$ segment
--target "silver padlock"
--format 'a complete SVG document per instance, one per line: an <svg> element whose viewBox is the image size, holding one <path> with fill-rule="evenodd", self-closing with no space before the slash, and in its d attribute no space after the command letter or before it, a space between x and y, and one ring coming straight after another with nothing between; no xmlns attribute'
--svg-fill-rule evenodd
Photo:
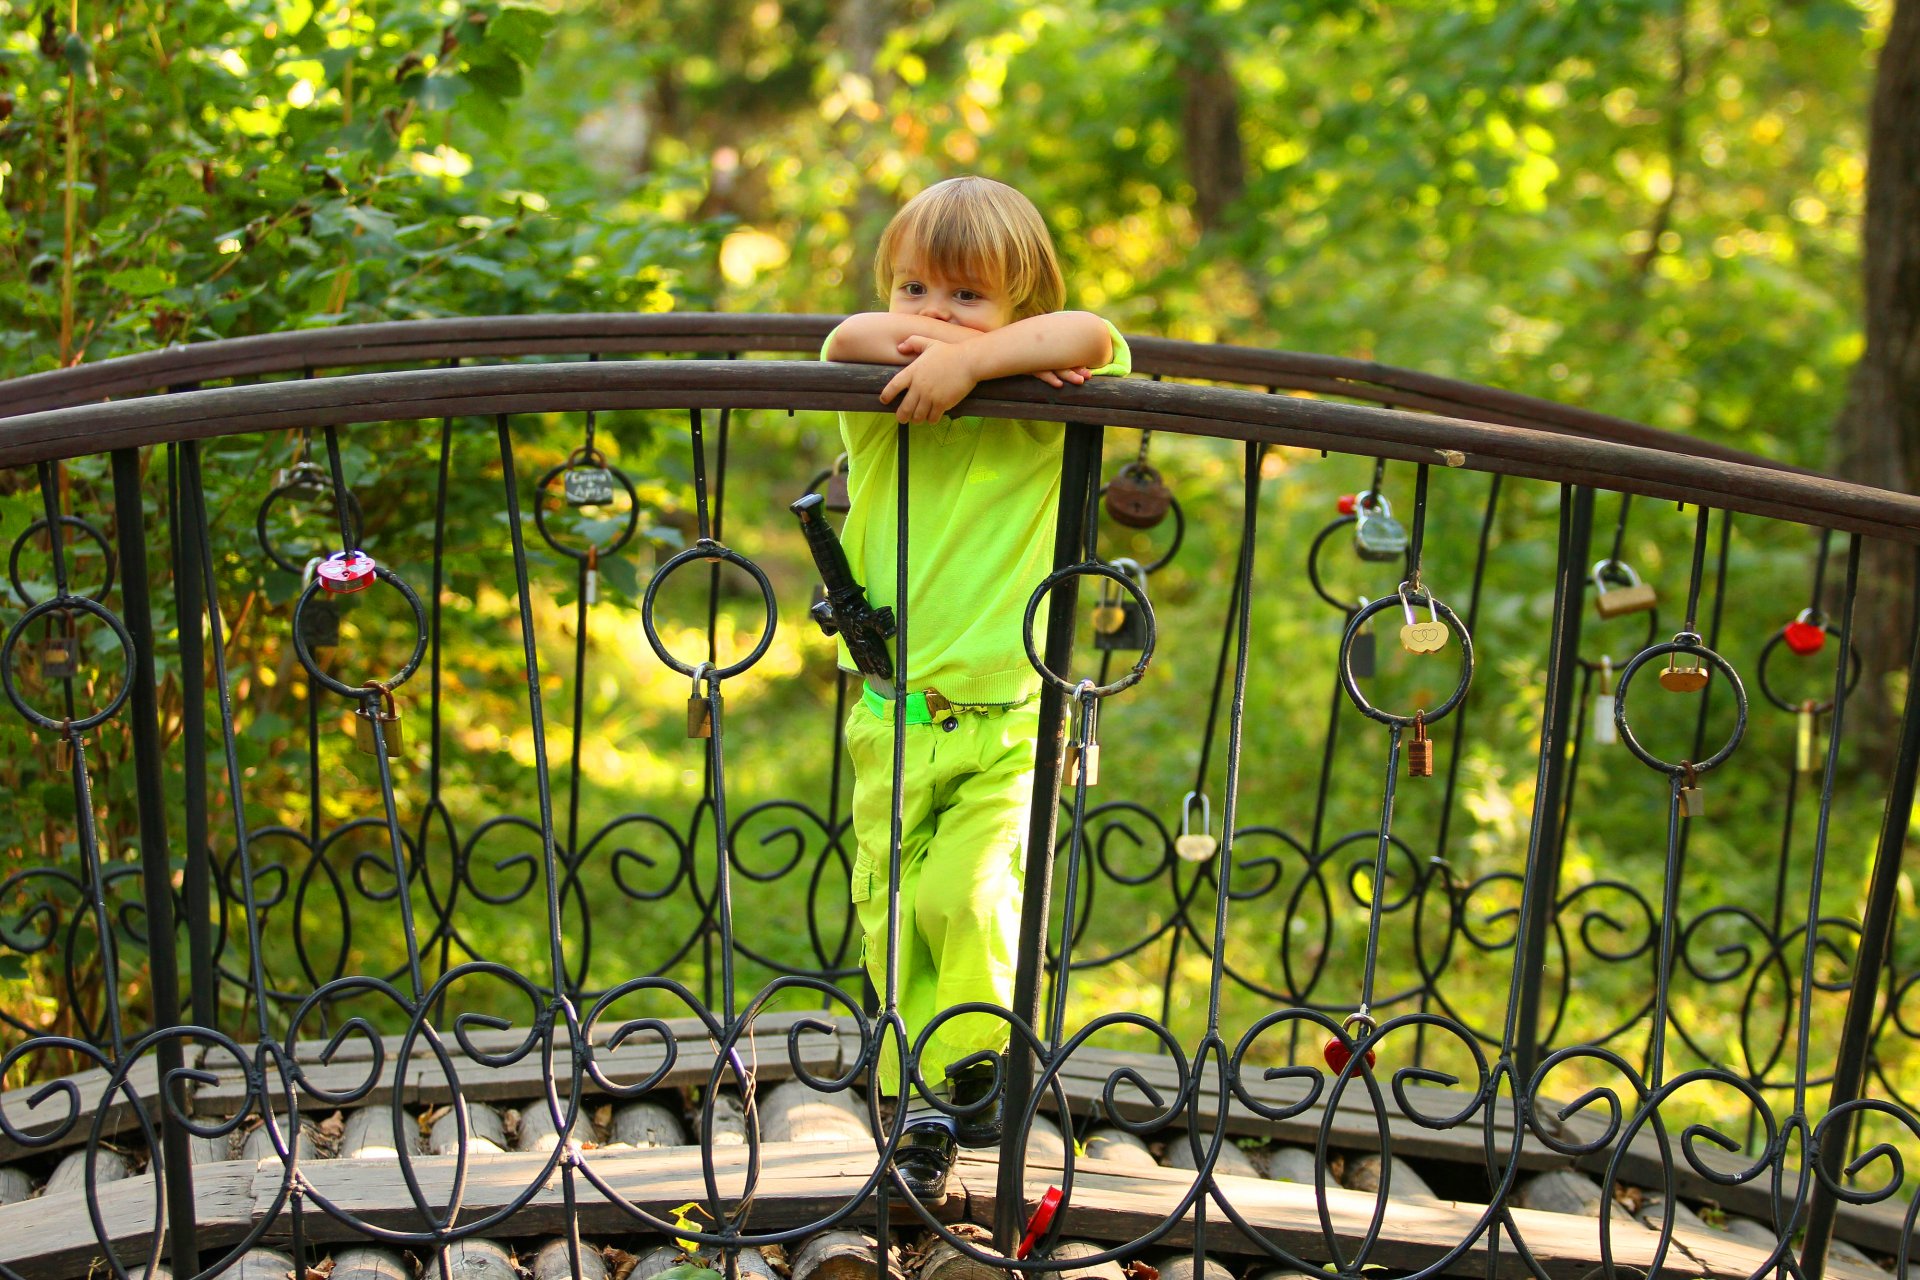
<svg viewBox="0 0 1920 1280"><path fill-rule="evenodd" d="M1356 505L1355 548L1360 558L1369 561L1390 561L1404 557L1409 543L1409 536L1405 526L1392 516L1390 502L1382 495L1369 491L1358 495Z"/></svg>
<svg viewBox="0 0 1920 1280"><path fill-rule="evenodd" d="M1183 800L1181 830L1174 842L1175 853L1181 860L1198 863L1208 861L1217 852L1218 842L1210 833L1210 802L1205 793L1189 791ZM1191 830L1193 803L1197 797L1200 803L1203 825L1199 833Z"/></svg>

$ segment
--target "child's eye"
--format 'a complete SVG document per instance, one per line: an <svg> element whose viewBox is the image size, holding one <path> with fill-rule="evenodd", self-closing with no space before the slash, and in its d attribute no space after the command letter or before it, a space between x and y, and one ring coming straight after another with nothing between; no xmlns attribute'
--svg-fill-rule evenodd
<svg viewBox="0 0 1920 1280"><path fill-rule="evenodd" d="M981 301L982 299L980 295L970 290L960 290L956 292L956 296L959 301L969 303Z"/></svg>
<svg viewBox="0 0 1920 1280"><path fill-rule="evenodd" d="M920 296L924 291L924 286L917 282L906 282L899 286L900 290L910 296Z"/></svg>

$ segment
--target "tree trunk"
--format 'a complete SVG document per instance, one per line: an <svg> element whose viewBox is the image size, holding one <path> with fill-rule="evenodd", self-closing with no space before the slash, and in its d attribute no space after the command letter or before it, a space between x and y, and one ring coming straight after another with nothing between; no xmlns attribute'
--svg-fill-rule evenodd
<svg viewBox="0 0 1920 1280"><path fill-rule="evenodd" d="M1848 399L1833 432L1833 465L1840 476L1866 484L1911 491L1920 472L1920 0L1897 0L1881 55L1869 121L1867 195L1863 234L1866 347L1851 376ZM1891 723L1892 700L1885 693L1886 676L1904 669L1915 582L1911 548L1870 540L1863 547L1860 595L1855 616L1856 637L1865 667L1860 728L1883 728Z"/></svg>
<svg viewBox="0 0 1920 1280"><path fill-rule="evenodd" d="M1181 91L1181 127L1189 178L1195 190L1194 213L1202 232L1220 228L1229 207L1245 193L1246 179L1237 84L1217 33L1205 24L1193 25L1184 11L1176 6L1172 20L1176 27L1177 72Z"/></svg>

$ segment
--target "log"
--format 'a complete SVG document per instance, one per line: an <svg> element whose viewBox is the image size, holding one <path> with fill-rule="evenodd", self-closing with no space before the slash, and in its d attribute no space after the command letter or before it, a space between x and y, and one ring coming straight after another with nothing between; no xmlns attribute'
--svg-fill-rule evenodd
<svg viewBox="0 0 1920 1280"><path fill-rule="evenodd" d="M532 1266L533 1280L606 1280L608 1273L605 1259L598 1249L582 1240L579 1252L579 1269L577 1277L573 1268L567 1240L563 1236L545 1241L536 1254Z"/></svg>
<svg viewBox="0 0 1920 1280"><path fill-rule="evenodd" d="M687 1255L675 1245L668 1244L654 1247L641 1254L628 1276L628 1280L651 1280L666 1271L687 1261Z"/></svg>
<svg viewBox="0 0 1920 1280"><path fill-rule="evenodd" d="M232 1132L213 1137L206 1137L195 1134L188 1134L190 1164L197 1165L225 1162L234 1159Z"/></svg>
<svg viewBox="0 0 1920 1280"><path fill-rule="evenodd" d="M647 1149L689 1145L686 1129L678 1112L655 1102L637 1101L622 1104L614 1110L609 1146Z"/></svg>
<svg viewBox="0 0 1920 1280"><path fill-rule="evenodd" d="M1140 1167L1153 1167L1158 1166L1143 1139L1124 1130L1110 1127L1102 1127L1091 1131L1084 1141L1082 1150L1087 1158Z"/></svg>
<svg viewBox="0 0 1920 1280"><path fill-rule="evenodd" d="M1214 1167L1214 1173L1221 1175L1257 1178L1260 1174L1251 1158L1229 1137L1223 1143ZM1180 1133L1172 1136L1167 1142L1165 1164L1170 1167L1186 1170L1197 1170L1197 1166L1187 1134ZM1203 1150L1211 1141L1211 1135L1203 1134L1200 1139Z"/></svg>
<svg viewBox="0 0 1920 1280"><path fill-rule="evenodd" d="M937 1235L919 1273L918 1280L1008 1280L1008 1273L1003 1269L990 1266L969 1257ZM956 1236L986 1250L992 1250L992 1234L986 1228L970 1223L956 1223L951 1229Z"/></svg>
<svg viewBox="0 0 1920 1280"><path fill-rule="evenodd" d="M1275 1144L1268 1152L1268 1176L1271 1180L1296 1182L1314 1186L1317 1178L1318 1166L1313 1149L1286 1144ZM1331 1180L1335 1186L1338 1180Z"/></svg>
<svg viewBox="0 0 1920 1280"><path fill-rule="evenodd" d="M467 1102L468 1154L501 1154L507 1149L504 1123L498 1111L484 1102ZM450 1105L432 1124L428 1141L429 1151L435 1155L449 1156L457 1154L459 1138L459 1115Z"/></svg>
<svg viewBox="0 0 1920 1280"><path fill-rule="evenodd" d="M519 1280L519 1274L506 1248L500 1243L486 1239L465 1239L447 1246L445 1256L449 1275L455 1280ZM422 1271L424 1280L432 1280L438 1273L438 1268L430 1257Z"/></svg>
<svg viewBox="0 0 1920 1280"><path fill-rule="evenodd" d="M878 1270L878 1247L873 1238L861 1231L831 1230L816 1234L805 1241L792 1259L789 1280L872 1280ZM903 1280L894 1251L890 1251L887 1268L889 1280Z"/></svg>
<svg viewBox="0 0 1920 1280"><path fill-rule="evenodd" d="M1036 1114L1029 1131L1027 1157L1030 1162L1057 1164L1063 1164L1066 1150L1065 1141L1058 1127L1046 1116Z"/></svg>
<svg viewBox="0 0 1920 1280"><path fill-rule="evenodd" d="M1101 1263L1078 1266L1063 1266L1059 1273L1059 1280L1127 1280L1127 1276L1118 1260L1109 1260ZM1050 1256L1057 1262L1067 1263L1073 1260L1092 1256L1104 1251L1104 1246L1085 1241L1063 1240L1055 1247Z"/></svg>
<svg viewBox="0 0 1920 1280"><path fill-rule="evenodd" d="M742 1280L781 1280L777 1272L761 1252L755 1249L742 1249L736 1256L736 1270ZM723 1259L715 1258L711 1265L724 1276L726 1271Z"/></svg>
<svg viewBox="0 0 1920 1280"><path fill-rule="evenodd" d="M1348 1189L1377 1194L1382 1183L1381 1158L1376 1152L1353 1157L1347 1161L1343 1185ZM1389 1195L1390 1200L1424 1199L1438 1200L1430 1186L1401 1159L1394 1157L1391 1163Z"/></svg>
<svg viewBox="0 0 1920 1280"><path fill-rule="evenodd" d="M1520 1185L1517 1195L1518 1204L1525 1209L1578 1215L1589 1218L1598 1218L1608 1202L1607 1194L1597 1181L1585 1174L1574 1170L1553 1170L1535 1176Z"/></svg>
<svg viewBox="0 0 1920 1280"><path fill-rule="evenodd" d="M255 1162L266 1159L279 1159L268 1128L263 1124L248 1132L242 1145L240 1159ZM296 1159L303 1163L320 1158L311 1126L303 1124L293 1138L292 1144ZM281 1116L280 1121L284 1135L285 1118Z"/></svg>
<svg viewBox="0 0 1920 1280"><path fill-rule="evenodd" d="M386 1105L357 1109L347 1116L338 1155L342 1159L397 1159L399 1155L393 1132L391 1110ZM409 1114L401 1115L401 1141L409 1143L409 1154L421 1154L418 1127Z"/></svg>
<svg viewBox="0 0 1920 1280"><path fill-rule="evenodd" d="M1157 1264L1161 1280L1194 1280L1199 1273L1194 1266L1194 1261L1191 1253L1179 1253L1164 1256ZM1232 1274L1218 1262L1210 1257L1205 1260L1204 1280L1234 1280Z"/></svg>
<svg viewBox="0 0 1920 1280"><path fill-rule="evenodd" d="M1634 1216L1652 1230L1659 1231L1668 1214L1666 1198L1657 1192L1649 1190L1644 1192L1640 1208ZM1673 1230L1678 1231L1687 1230L1706 1231L1710 1230L1702 1219L1684 1204L1676 1200L1672 1204Z"/></svg>
<svg viewBox="0 0 1920 1280"><path fill-rule="evenodd" d="M32 1195L32 1181L25 1171L13 1166L0 1167L0 1205L12 1204L29 1199Z"/></svg>
<svg viewBox="0 0 1920 1280"><path fill-rule="evenodd" d="M335 1254L329 1280L414 1280L413 1268L408 1260L399 1253L387 1249L368 1247L350 1247L342 1249Z"/></svg>
<svg viewBox="0 0 1920 1280"><path fill-rule="evenodd" d="M716 1093L712 1099L712 1112L711 1147L741 1146L746 1144L746 1117L743 1102L737 1093L729 1090ZM693 1128L697 1136L701 1116L695 1111Z"/></svg>
<svg viewBox="0 0 1920 1280"><path fill-rule="evenodd" d="M243 1255L236 1266L225 1274L232 1280L288 1280L293 1272L293 1259L287 1254L274 1249L256 1248Z"/></svg>
<svg viewBox="0 0 1920 1280"><path fill-rule="evenodd" d="M67 1153L56 1167L42 1191L42 1196L54 1196L72 1192L84 1192L87 1184L87 1154L84 1148ZM95 1184L101 1186L132 1176L131 1161L114 1148L100 1147L95 1165Z"/></svg>
<svg viewBox="0 0 1920 1280"><path fill-rule="evenodd" d="M801 1080L784 1081L762 1095L758 1103L762 1139L766 1142L847 1142L869 1139L870 1131L863 1102L851 1090L829 1093L812 1090Z"/></svg>
<svg viewBox="0 0 1920 1280"><path fill-rule="evenodd" d="M545 1099L536 1099L525 1105L518 1113L518 1123L514 1136L514 1150L523 1152L549 1153L560 1144L560 1137ZM591 1138L593 1126L583 1107L573 1113L569 1132L575 1136L584 1131Z"/></svg>

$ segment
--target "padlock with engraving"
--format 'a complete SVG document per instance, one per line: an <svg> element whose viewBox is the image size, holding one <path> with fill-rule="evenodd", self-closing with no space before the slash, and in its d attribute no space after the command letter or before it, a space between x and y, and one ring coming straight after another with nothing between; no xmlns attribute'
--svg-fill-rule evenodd
<svg viewBox="0 0 1920 1280"><path fill-rule="evenodd" d="M1360 558L1369 561L1390 561L1405 557L1409 542L1409 535L1404 525L1392 516L1390 503L1384 496L1369 491L1358 496L1356 505L1355 548Z"/></svg>
<svg viewBox="0 0 1920 1280"><path fill-rule="evenodd" d="M1803 773L1817 772L1817 704L1809 699L1802 702L1796 714L1796 769Z"/></svg>
<svg viewBox="0 0 1920 1280"><path fill-rule="evenodd" d="M1217 850L1218 843L1210 831L1210 800L1203 792L1189 792L1183 800L1181 830L1174 843L1176 855L1182 860L1196 863L1208 861ZM1202 816L1201 829L1197 832L1192 829L1191 819L1196 798L1198 799Z"/></svg>
<svg viewBox="0 0 1920 1280"><path fill-rule="evenodd" d="M836 460L823 492L825 510L844 514L850 510L849 474L849 456L843 453Z"/></svg>
<svg viewBox="0 0 1920 1280"><path fill-rule="evenodd" d="M1670 654L1669 664L1659 672L1658 680L1662 688L1670 692L1681 693L1696 693L1709 683L1709 669L1693 660L1690 656L1679 653Z"/></svg>
<svg viewBox="0 0 1920 1280"><path fill-rule="evenodd" d="M567 468L563 474L563 495L567 504L574 506L603 505L613 502L614 483L611 471L602 465L574 465Z"/></svg>
<svg viewBox="0 0 1920 1280"><path fill-rule="evenodd" d="M1434 773L1434 745L1427 733L1424 710L1416 711L1413 724L1414 736L1407 744L1407 759L1410 778L1432 777Z"/></svg>
<svg viewBox="0 0 1920 1280"><path fill-rule="evenodd" d="M1636 572L1622 561L1608 559L1595 563L1591 575L1595 590L1594 602L1597 613L1604 620L1655 609L1658 599L1653 587L1642 582Z"/></svg>
<svg viewBox="0 0 1920 1280"><path fill-rule="evenodd" d="M1147 642L1147 614L1140 602L1111 578L1104 578L1100 604L1096 607L1094 621L1094 645L1097 650L1138 652L1145 649ZM1144 580L1137 562L1123 558L1112 562L1114 567L1126 573L1144 590Z"/></svg>
<svg viewBox="0 0 1920 1280"><path fill-rule="evenodd" d="M1599 686L1593 710L1593 738L1596 744L1611 745L1618 742L1618 732L1616 720L1616 697L1613 691L1611 658L1607 656L1602 656Z"/></svg>
<svg viewBox="0 0 1920 1280"><path fill-rule="evenodd" d="M376 741L375 724L379 725L379 736L384 742L386 756L393 759L403 754L401 715L391 690L379 685L368 685L368 690L378 689L378 698L364 702L355 709L357 746L363 753L377 755L381 749Z"/></svg>
<svg viewBox="0 0 1920 1280"><path fill-rule="evenodd" d="M1121 470L1106 486L1104 504L1107 515L1117 523L1130 528L1151 529L1163 521L1171 508L1172 494L1157 470L1144 462L1134 461Z"/></svg>
<svg viewBox="0 0 1920 1280"><path fill-rule="evenodd" d="M336 552L322 559L315 569L315 573L323 589L336 594L350 594L366 589L376 578L376 564L372 557L357 549Z"/></svg>
<svg viewBox="0 0 1920 1280"><path fill-rule="evenodd" d="M1369 623L1362 625L1353 638L1350 651L1350 668L1355 679L1371 678L1376 674L1377 654L1375 636ZM1359 598L1362 610L1371 602L1363 596Z"/></svg>
<svg viewBox="0 0 1920 1280"><path fill-rule="evenodd" d="M1704 816L1704 798L1694 766L1688 761L1681 761L1684 773L1677 795L1680 815L1687 818Z"/></svg>
<svg viewBox="0 0 1920 1280"><path fill-rule="evenodd" d="M1416 654L1433 653L1444 647L1448 639L1448 627L1439 621L1437 615L1437 604L1431 592L1427 592L1429 619L1426 623L1418 622L1404 582L1399 593L1406 621L1400 632L1401 643L1408 652Z"/></svg>
<svg viewBox="0 0 1920 1280"><path fill-rule="evenodd" d="M695 670L692 682L692 691L687 703L687 737L691 739L710 739L712 735L712 708L707 696L700 692L700 681L706 677L709 670L707 664L702 663Z"/></svg>

